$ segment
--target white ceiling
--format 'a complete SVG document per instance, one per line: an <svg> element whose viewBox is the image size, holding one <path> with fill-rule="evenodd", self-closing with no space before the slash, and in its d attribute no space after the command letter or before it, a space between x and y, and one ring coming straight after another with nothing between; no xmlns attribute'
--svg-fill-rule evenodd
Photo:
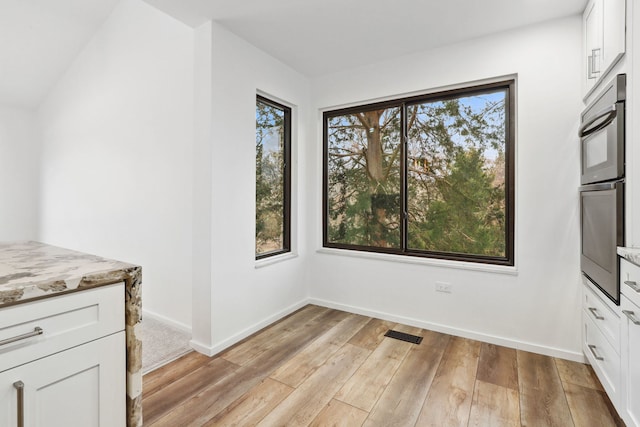
<svg viewBox="0 0 640 427"><path fill-rule="evenodd" d="M539 22L580 13L586 5L587 0L145 0L192 26L197 26L209 19L213 19L254 45L308 76L317 76L402 55Z"/></svg>
<svg viewBox="0 0 640 427"><path fill-rule="evenodd" d="M0 0L0 104L32 108L38 105L46 94L60 77L103 22L119 0Z"/></svg>
<svg viewBox="0 0 640 427"><path fill-rule="evenodd" d="M144 0L193 27L212 19L259 48L304 74L313 77L414 52L535 23L579 13L585 6L587 0ZM119 0L0 0L0 104L36 107L107 17Z"/></svg>

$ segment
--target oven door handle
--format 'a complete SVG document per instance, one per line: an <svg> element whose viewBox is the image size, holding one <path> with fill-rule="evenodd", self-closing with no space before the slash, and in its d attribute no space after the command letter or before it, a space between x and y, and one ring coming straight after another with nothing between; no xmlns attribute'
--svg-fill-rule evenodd
<svg viewBox="0 0 640 427"><path fill-rule="evenodd" d="M582 125L579 131L579 137L583 138L601 130L609 125L617 116L617 112L616 105L614 104L597 113L596 116L591 119L587 122ZM592 127L591 127L595 122L599 122L599 123ZM600 122L600 119L605 119Z"/></svg>
<svg viewBox="0 0 640 427"><path fill-rule="evenodd" d="M592 184L583 185L578 188L580 192L590 191L594 191L611 190L616 189L619 184L624 182L624 180L617 180L617 181Z"/></svg>

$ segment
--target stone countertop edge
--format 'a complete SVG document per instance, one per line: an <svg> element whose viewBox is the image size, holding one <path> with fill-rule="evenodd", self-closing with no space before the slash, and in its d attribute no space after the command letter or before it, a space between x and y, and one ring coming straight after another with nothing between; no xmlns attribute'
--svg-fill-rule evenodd
<svg viewBox="0 0 640 427"><path fill-rule="evenodd" d="M617 247L617 254L635 265L640 266L640 248L622 247Z"/></svg>
<svg viewBox="0 0 640 427"><path fill-rule="evenodd" d="M125 281L132 276L138 275L139 266L45 244L38 242L29 241L25 242L0 242L0 309L4 307L59 295L67 293Z"/></svg>
<svg viewBox="0 0 640 427"><path fill-rule="evenodd" d="M142 270L139 266L53 246L38 242L0 242L0 313L3 308L46 298L55 297L116 283L124 282L125 300L126 381L126 426L131 427L139 427L143 426L142 413L142 345L139 332L142 311L141 300L141 286Z"/></svg>

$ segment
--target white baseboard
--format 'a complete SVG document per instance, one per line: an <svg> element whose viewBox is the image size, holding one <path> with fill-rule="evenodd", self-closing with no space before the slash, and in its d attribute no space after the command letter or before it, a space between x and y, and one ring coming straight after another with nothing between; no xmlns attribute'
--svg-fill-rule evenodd
<svg viewBox="0 0 640 427"><path fill-rule="evenodd" d="M190 344L193 349L208 356L213 356L262 329L305 306L311 304L390 321L439 332L502 346L531 352L548 356L584 363L588 363L586 358L582 352L575 352L502 337L464 329L456 328L436 323L428 322L408 317L358 307L315 298L309 298L298 302L273 315L268 317L244 330L212 346L209 346L191 339ZM167 321L161 317L157 320Z"/></svg>
<svg viewBox="0 0 640 427"><path fill-rule="evenodd" d="M507 338L482 333L463 329L455 328L435 323L422 321L417 319L380 312L359 307L342 304L315 298L308 298L307 303L348 312L367 316L404 324L434 331L502 346L578 362L583 363L588 363L583 353L554 348Z"/></svg>
<svg viewBox="0 0 640 427"><path fill-rule="evenodd" d="M167 317L157 313L144 309L143 308L142 313L143 318L148 317L161 322L169 325L175 328L188 333L191 335L192 333L192 329L190 326Z"/></svg>
<svg viewBox="0 0 640 427"><path fill-rule="evenodd" d="M298 302L273 315L266 318L238 333L212 346L208 346L193 340L190 341L190 345L195 350L210 357L215 355L237 343L253 334L301 308L309 304L309 300L305 299Z"/></svg>
<svg viewBox="0 0 640 427"><path fill-rule="evenodd" d="M197 352L205 355L210 357L214 355L216 353L211 353L211 347L205 345L199 342L192 339L191 341L190 339L189 345Z"/></svg>

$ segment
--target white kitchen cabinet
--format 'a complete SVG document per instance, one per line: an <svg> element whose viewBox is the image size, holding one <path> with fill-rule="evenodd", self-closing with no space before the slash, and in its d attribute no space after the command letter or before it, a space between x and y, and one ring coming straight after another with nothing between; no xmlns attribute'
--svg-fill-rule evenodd
<svg viewBox="0 0 640 427"><path fill-rule="evenodd" d="M624 296L622 296L621 307L625 316L623 319L623 337L624 344L622 350L622 368L626 374L623 377L624 386L623 410L623 419L628 427L634 426L640 427L640 307L631 303L629 299Z"/></svg>
<svg viewBox="0 0 640 427"><path fill-rule="evenodd" d="M619 407L621 392L620 326L621 322L617 308L613 303L601 297L596 287L583 277L584 282L583 301L583 351L594 370L614 406Z"/></svg>
<svg viewBox="0 0 640 427"><path fill-rule="evenodd" d="M584 90L587 97L597 84L620 59L624 55L626 47L626 0L590 0L583 13L583 38Z"/></svg>
<svg viewBox="0 0 640 427"><path fill-rule="evenodd" d="M124 426L126 414L124 393L126 380L124 355L125 347L125 339L124 332L120 332L14 368L0 373L0 425L21 427L61 427L76 426L91 427Z"/></svg>
<svg viewBox="0 0 640 427"><path fill-rule="evenodd" d="M586 92L594 87L601 71L602 63L602 32L603 28L602 11L603 0L591 0L588 4L583 14L584 52L583 58L585 65L585 78Z"/></svg>
<svg viewBox="0 0 640 427"><path fill-rule="evenodd" d="M640 427L640 294L637 290L640 285L640 268L621 259L621 289L623 294L621 298L622 322L622 343L621 354L623 375L622 380L622 417L628 427Z"/></svg>
<svg viewBox="0 0 640 427"><path fill-rule="evenodd" d="M126 354L124 324L124 285L120 283L3 308L0 312L4 321L0 329L0 426L48 427L77 426L116 427L126 425Z"/></svg>

